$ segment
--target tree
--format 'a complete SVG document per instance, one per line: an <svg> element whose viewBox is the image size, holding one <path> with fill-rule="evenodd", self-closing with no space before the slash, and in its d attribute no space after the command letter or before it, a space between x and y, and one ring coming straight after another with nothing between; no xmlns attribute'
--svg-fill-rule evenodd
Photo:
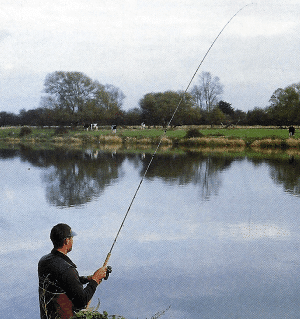
<svg viewBox="0 0 300 319"><path fill-rule="evenodd" d="M196 103L201 109L205 109L206 111L210 111L213 107L217 105L219 97L223 92L223 86L220 82L220 79L217 77L213 77L210 72L202 72L199 78L199 84L194 86L191 91Z"/></svg>
<svg viewBox="0 0 300 319"><path fill-rule="evenodd" d="M221 100L220 102L219 100L218 106L221 111L225 114L230 116L230 117L234 115L234 109L232 108L230 103L226 102Z"/></svg>
<svg viewBox="0 0 300 319"><path fill-rule="evenodd" d="M14 125L18 125L19 123L19 117L13 113L9 112L0 112L0 126Z"/></svg>
<svg viewBox="0 0 300 319"><path fill-rule="evenodd" d="M102 121L108 124L120 124L120 118L123 116L122 105L125 96L122 91L118 88L110 84L103 85L97 82L97 88L95 98L95 106L100 112L102 116Z"/></svg>
<svg viewBox="0 0 300 319"><path fill-rule="evenodd" d="M218 125L222 123L226 118L225 114L222 112L218 106L216 106L213 108L208 112L207 113L207 119L210 125Z"/></svg>
<svg viewBox="0 0 300 319"><path fill-rule="evenodd" d="M142 120L148 125L159 125L166 126L172 117L172 116L180 101L181 102L175 116L172 121L172 125L192 124L196 117L196 112L194 106L194 102L191 94L182 92L167 91L162 93L149 93L144 96L139 102L142 114Z"/></svg>
<svg viewBox="0 0 300 319"><path fill-rule="evenodd" d="M25 109L20 110L19 115L20 123L21 125L38 126L42 126L47 125L48 119L48 115L45 109L41 108L37 108L35 109L30 110L26 111Z"/></svg>
<svg viewBox="0 0 300 319"><path fill-rule="evenodd" d="M270 99L270 105L267 111L272 120L274 124L281 125L285 125L300 124L300 83L296 84L289 85L284 89L280 88L276 90L272 95Z"/></svg>
<svg viewBox="0 0 300 319"><path fill-rule="evenodd" d="M247 117L246 117L248 125L268 125L269 123L269 118L267 113L265 109L260 109L262 108L255 107L254 109L247 112Z"/></svg>
<svg viewBox="0 0 300 319"><path fill-rule="evenodd" d="M126 112L125 113L125 123L128 125L140 125L142 121L141 116L141 109L139 108L134 108L132 109L131 109Z"/></svg>
<svg viewBox="0 0 300 319"><path fill-rule="evenodd" d="M239 125L246 124L246 113L244 111L237 109L233 111L235 112L234 113L232 118L235 124L241 124Z"/></svg>
<svg viewBox="0 0 300 319"><path fill-rule="evenodd" d="M47 75L44 84L45 88L44 92L49 94L52 98L52 102L57 107L66 111L71 114L82 111L84 106L89 100L93 99L95 95L96 89L95 83L87 76L80 72L69 72L57 71Z"/></svg>
<svg viewBox="0 0 300 319"><path fill-rule="evenodd" d="M120 117L122 104L125 97L121 90L110 84L103 85L98 82L93 80L81 72L69 72L57 71L47 75L44 84L44 91L47 95L42 97L41 102L42 106L49 111L48 113L52 115L56 124L64 125L69 123L88 122L86 123L97 122L108 123L110 124Z"/></svg>

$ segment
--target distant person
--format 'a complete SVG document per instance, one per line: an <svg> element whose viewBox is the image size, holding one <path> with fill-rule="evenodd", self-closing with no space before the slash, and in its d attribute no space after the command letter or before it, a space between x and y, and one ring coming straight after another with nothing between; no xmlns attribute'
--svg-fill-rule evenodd
<svg viewBox="0 0 300 319"><path fill-rule="evenodd" d="M289 129L289 137L294 136L295 132L295 128L292 126L290 126Z"/></svg>
<svg viewBox="0 0 300 319"><path fill-rule="evenodd" d="M76 266L67 255L72 249L73 243L73 238L76 234L72 231L70 225L60 223L53 227L50 234L50 238L54 246L53 250L49 254L42 257L38 264L39 289L40 314L42 319L68 319L74 316L75 312L85 308L94 294L97 287L106 275L107 267L100 267L92 276L86 277L79 276ZM85 288L82 285L87 284Z"/></svg>

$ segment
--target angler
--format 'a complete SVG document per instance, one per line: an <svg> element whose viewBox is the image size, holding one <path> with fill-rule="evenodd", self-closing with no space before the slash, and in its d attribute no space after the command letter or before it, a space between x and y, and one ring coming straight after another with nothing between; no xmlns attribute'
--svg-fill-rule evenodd
<svg viewBox="0 0 300 319"><path fill-rule="evenodd" d="M146 176L148 171L166 133L184 97L199 69L213 46L226 27L239 12L249 5L246 5L236 12L221 30L210 46L197 68L186 88L182 97L174 111L168 124L151 158L136 190L125 215L104 263L103 267L99 268L92 276L86 277L80 277L76 269L76 265L67 257L67 253L71 251L75 234L67 224L58 224L52 228L50 237L54 245L54 248L51 253L41 258L38 268L39 278L39 293L40 301L41 319L55 319L58 317L62 319L70 319L75 313L75 311L85 308L91 299L97 287L103 279L107 279L111 269L107 264L115 244L126 219L143 181ZM83 289L84 283L88 285Z"/></svg>
<svg viewBox="0 0 300 319"><path fill-rule="evenodd" d="M107 279L111 271L110 267L105 265L94 272L94 274L87 277L79 276L76 266L67 255L72 250L73 244L73 237L77 234L72 231L69 225L60 223L53 227L50 234L50 238L54 246L53 250L48 254L42 257L38 264L39 286L39 293L40 311L41 319L56 319L54 318L68 319L74 316L75 312L85 308L88 304L95 292L97 287L101 282L103 278ZM87 284L85 288L83 286Z"/></svg>

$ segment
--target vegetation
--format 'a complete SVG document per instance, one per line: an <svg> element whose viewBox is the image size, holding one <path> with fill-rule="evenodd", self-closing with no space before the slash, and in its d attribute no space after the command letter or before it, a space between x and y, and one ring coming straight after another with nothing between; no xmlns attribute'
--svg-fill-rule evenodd
<svg viewBox="0 0 300 319"><path fill-rule="evenodd" d="M74 319L125 319L124 317L116 315L107 315L109 314L105 311L104 310L103 314L100 313L96 310L83 310L77 313L76 313L74 317L71 318ZM170 307L166 309L166 310L158 312L149 319L157 319L162 316L168 311Z"/></svg>
<svg viewBox="0 0 300 319"><path fill-rule="evenodd" d="M61 127L56 128L14 127L4 128L0 129L0 142L7 144L19 144L23 145L36 144L34 145L43 144L64 145L69 147L74 146L83 146L88 144L107 145L111 145L142 147L152 147L158 144L161 139L162 146L175 147L224 147L228 148L237 147L250 147L254 149L260 148L286 149L300 149L300 139L296 138L299 133L296 128L296 137L289 137L288 129L272 128L266 128L242 127L231 129L219 127L214 129L204 126L187 126L176 128L168 128L165 135L163 128L142 129L139 127L126 127L118 128L115 134L107 127L99 130L87 131L82 128L78 129Z"/></svg>
<svg viewBox="0 0 300 319"><path fill-rule="evenodd" d="M220 82L220 80L218 77L214 77L208 72L202 72L199 77L198 85L196 85L192 88L191 92L196 102L199 109L208 111L209 112L213 110L218 103L219 97L223 92L223 86Z"/></svg>
<svg viewBox="0 0 300 319"><path fill-rule="evenodd" d="M176 118L173 119L172 124L174 126L186 124L192 124L200 118L200 114L194 106L193 96L189 93L168 91L163 93L150 93L145 95L143 99L140 100L141 115L143 122L148 123L148 125L160 125L164 127L167 125L171 118L180 101L181 101L180 107L176 114Z"/></svg>
<svg viewBox="0 0 300 319"><path fill-rule="evenodd" d="M220 99L224 89L219 78L207 72L201 72L197 84L193 86L189 92L176 91L154 92L145 94L139 101L139 105L127 111L123 110L122 106L125 96L120 89L111 84L104 85L80 72L71 72L57 71L47 75L44 84L44 90L39 108L20 111L18 115L8 112L0 112L0 127L15 126L53 126L88 127L94 122L101 126L109 125L126 126L138 126L143 122L146 128L152 126L166 126L172 117L171 127L187 125L208 125L212 127L221 125L225 128L240 126L271 126L284 127L292 125L300 125L300 83L292 84L284 88L277 88L270 98L269 105L264 108L255 107L247 112L232 108L232 104ZM172 119L173 111L177 110L175 115Z"/></svg>
<svg viewBox="0 0 300 319"><path fill-rule="evenodd" d="M189 128L191 129L188 129L186 133L185 138L192 138L199 137L203 137L203 133L201 133L198 129L194 128Z"/></svg>
<svg viewBox="0 0 300 319"><path fill-rule="evenodd" d="M19 136L22 137L26 135L30 135L32 133L32 129L29 127L22 127L20 130Z"/></svg>
<svg viewBox="0 0 300 319"><path fill-rule="evenodd" d="M74 319L125 319L124 317L113 315L108 315L108 313L104 311L103 314L102 314L97 311L91 311L85 310L77 313L71 318Z"/></svg>

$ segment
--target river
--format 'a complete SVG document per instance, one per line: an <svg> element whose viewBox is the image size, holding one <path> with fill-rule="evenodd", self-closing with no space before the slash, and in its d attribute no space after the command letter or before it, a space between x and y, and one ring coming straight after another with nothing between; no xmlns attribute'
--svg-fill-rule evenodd
<svg viewBox="0 0 300 319"><path fill-rule="evenodd" d="M113 270L108 280L101 283L92 300L92 307L101 301L99 311L123 316L127 319L150 318L156 313L166 311L162 318L192 319L205 318L299 318L300 309L299 248L300 226L300 158L268 156L233 156L221 154L182 151L157 154L132 206L112 253L109 263ZM147 153L137 152L87 150L35 150L23 149L0 149L0 168L2 191L0 197L0 205L1 303L0 318L29 319L39 318L37 265L39 258L53 249L48 235L52 227L59 222L68 223L78 235L74 239L73 250L68 255L76 264L81 275L90 275L103 263L151 156Z"/></svg>

